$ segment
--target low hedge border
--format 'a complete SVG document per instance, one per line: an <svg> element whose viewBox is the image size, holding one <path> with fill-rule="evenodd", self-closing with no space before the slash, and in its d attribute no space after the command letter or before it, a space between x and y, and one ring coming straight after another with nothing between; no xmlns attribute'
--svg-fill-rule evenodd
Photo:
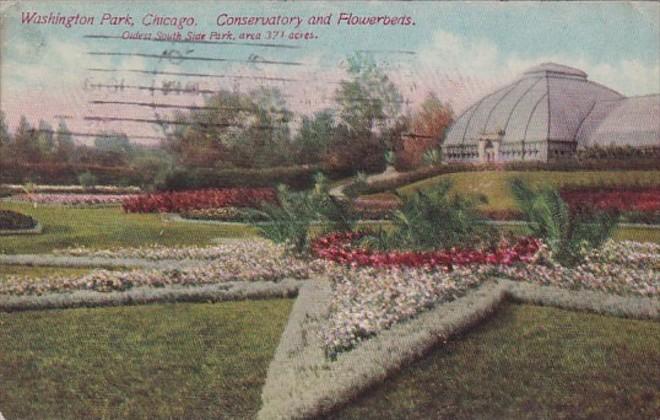
<svg viewBox="0 0 660 420"><path fill-rule="evenodd" d="M397 325L362 343L350 352L339 354L336 361L330 361L325 358L317 331L322 328L330 298L330 286L328 282L308 281L302 286L287 325L270 366L262 393L262 407L258 415L258 419L290 418L294 419L313 418L326 414L340 406L348 403L365 390L381 382L406 365L421 357L439 343L476 325L490 315L507 300L641 319L660 319L660 301L652 298L614 296L601 292L567 290L499 279L468 292L465 296L422 313L414 319Z"/></svg>
<svg viewBox="0 0 660 420"><path fill-rule="evenodd" d="M94 307L183 302L217 302L237 300L281 298L292 298L297 295L301 280L285 279L279 282L230 282L218 284L191 287L177 286L158 288L141 287L119 292L76 291L69 293L62 293L37 296L0 296L0 311L7 312L34 310L59 309L82 307Z"/></svg>
<svg viewBox="0 0 660 420"><path fill-rule="evenodd" d="M32 235L41 234L43 231L43 226L38 222L33 228L25 229L6 229L4 230L0 229L0 236L11 235Z"/></svg>
<svg viewBox="0 0 660 420"><path fill-rule="evenodd" d="M189 219L182 217L178 214L174 213L161 213L164 220L172 222L190 223L197 224L207 224L225 226L243 226L247 227L252 226L260 226L272 224L274 222L257 222L253 223L243 222L218 221L214 220ZM383 219L384 220L360 220L354 221L359 225L366 225L386 223L391 223L391 221ZM311 225L320 225L325 222L313 221Z"/></svg>
<svg viewBox="0 0 660 420"><path fill-rule="evenodd" d="M61 255L45 254L0 254L0 264L5 265L34 266L70 267L93 268L142 268L146 269L169 268L180 268L185 265L198 265L207 262L206 260L177 260L173 259L169 260L153 260L137 258L115 258Z"/></svg>
<svg viewBox="0 0 660 420"><path fill-rule="evenodd" d="M43 207L50 208L63 207L75 209L101 209L106 208L121 207L122 203L120 202L116 202L112 203L106 203L84 204L76 204L54 203L36 203L37 207ZM0 202L3 202L17 204L29 204L34 205L35 203L33 201L17 199L12 196L7 196L9 197L0 198Z"/></svg>

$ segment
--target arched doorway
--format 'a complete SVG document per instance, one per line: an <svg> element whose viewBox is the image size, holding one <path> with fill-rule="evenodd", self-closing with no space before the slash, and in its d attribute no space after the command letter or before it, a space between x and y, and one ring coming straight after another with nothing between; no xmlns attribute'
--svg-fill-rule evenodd
<svg viewBox="0 0 660 420"><path fill-rule="evenodd" d="M491 140L487 140L484 146L484 153L485 161L487 162L491 162L495 161L495 148L492 141Z"/></svg>

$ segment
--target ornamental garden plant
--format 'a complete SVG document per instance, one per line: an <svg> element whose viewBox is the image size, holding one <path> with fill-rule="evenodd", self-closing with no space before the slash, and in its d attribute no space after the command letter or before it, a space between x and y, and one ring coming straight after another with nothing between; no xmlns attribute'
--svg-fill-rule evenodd
<svg viewBox="0 0 660 420"><path fill-rule="evenodd" d="M13 211L0 209L0 230L13 230L30 229L35 227L37 223L32 217Z"/></svg>
<svg viewBox="0 0 660 420"><path fill-rule="evenodd" d="M226 189L209 189L175 192L169 192L145 194L124 199L122 206L125 212L135 213L176 212L205 209L214 209L226 207L258 207L263 202L276 202L275 190L268 188L228 188Z"/></svg>

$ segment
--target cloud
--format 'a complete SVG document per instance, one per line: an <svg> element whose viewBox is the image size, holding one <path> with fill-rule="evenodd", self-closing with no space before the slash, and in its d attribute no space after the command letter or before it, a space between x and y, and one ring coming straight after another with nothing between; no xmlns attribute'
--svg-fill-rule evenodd
<svg viewBox="0 0 660 420"><path fill-rule="evenodd" d="M544 54L533 56L522 56L514 52L502 51L496 44L486 39L472 39L448 32L440 30L434 33L429 43L419 48L416 61L411 67L418 73L429 72L437 76L426 79L428 89L435 89L440 97L451 101L456 109L460 111L494 89L515 79L528 68L544 62L554 62L578 68L586 72L590 80L598 82L629 96L640 95L660 92L660 62L649 64L636 59L626 59L616 62L595 62L583 56L574 56L559 54Z"/></svg>

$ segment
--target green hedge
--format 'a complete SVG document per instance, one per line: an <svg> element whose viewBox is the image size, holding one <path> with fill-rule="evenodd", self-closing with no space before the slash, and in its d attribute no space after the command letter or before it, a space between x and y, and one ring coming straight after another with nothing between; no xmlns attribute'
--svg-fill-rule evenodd
<svg viewBox="0 0 660 420"><path fill-rule="evenodd" d="M312 188L314 184L314 174L322 172L332 179L336 179L346 175L346 171L317 165L307 166L279 167L272 168L254 169L235 168L229 169L194 168L190 169L178 169L168 174L163 182L156 187L160 190L176 191L181 190L209 188L246 187L274 187L280 184L285 184L296 190L300 190Z"/></svg>
<svg viewBox="0 0 660 420"><path fill-rule="evenodd" d="M92 173L96 178L98 185L107 185L128 184L132 185L141 184L144 175L131 167L114 167L95 165L63 163L36 163L30 164L5 161L0 163L0 183L20 184L28 182L43 184L79 185L79 176L84 173Z"/></svg>

